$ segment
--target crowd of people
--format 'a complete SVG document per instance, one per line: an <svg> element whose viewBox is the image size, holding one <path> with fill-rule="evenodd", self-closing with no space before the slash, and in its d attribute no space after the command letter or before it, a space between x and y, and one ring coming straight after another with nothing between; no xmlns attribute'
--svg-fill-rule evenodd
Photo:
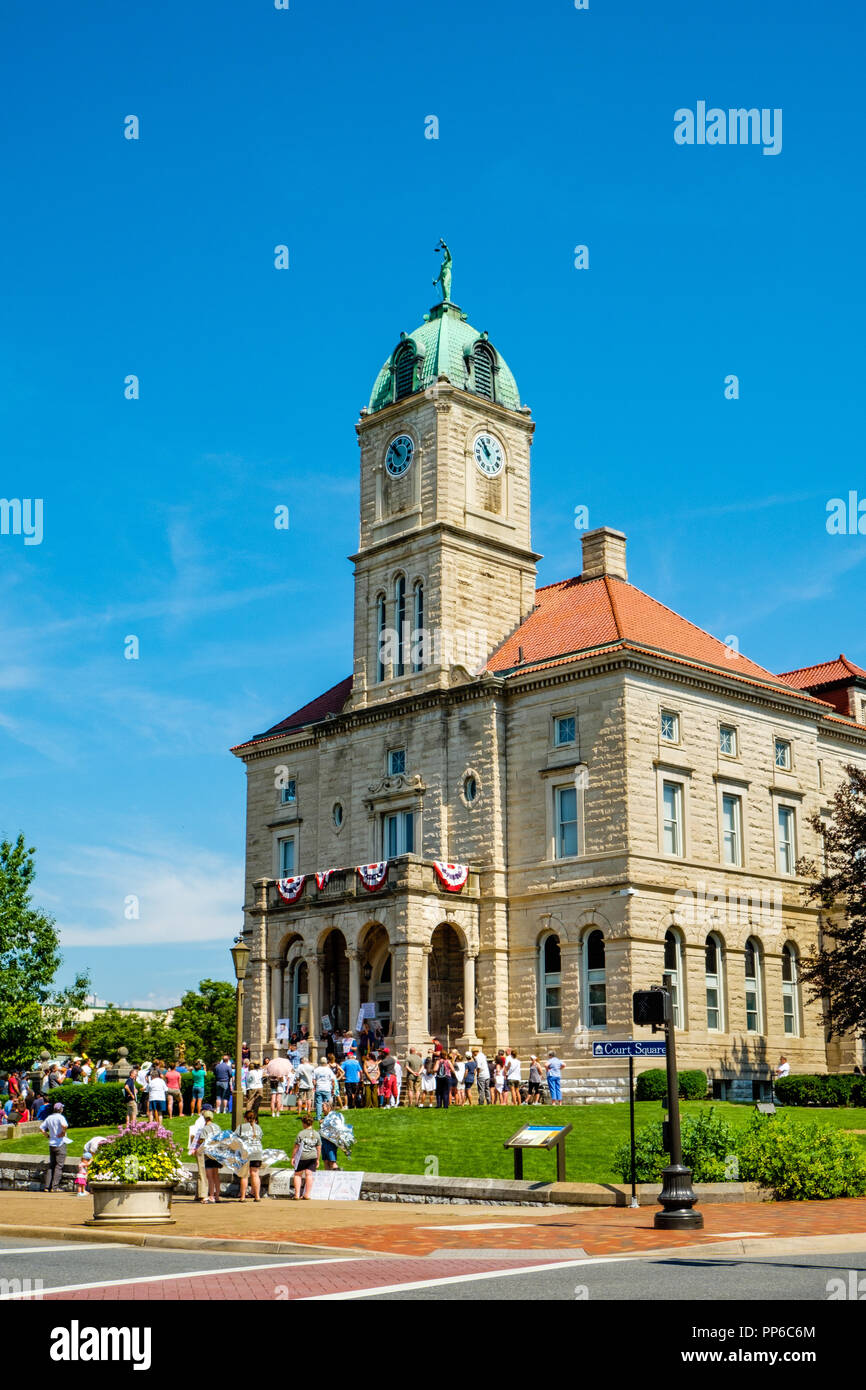
<svg viewBox="0 0 866 1390"><path fill-rule="evenodd" d="M225 1052L213 1065L214 1091L213 1114L231 1112L238 1083L244 1114L252 1106L257 1121L259 1108L267 1096L272 1118L290 1110L301 1116L314 1113L319 1123L326 1105L337 1109L415 1107L420 1109L458 1106L562 1104L562 1060L552 1051L544 1060L533 1054L523 1060L513 1048L500 1049L489 1057L480 1046L463 1051L448 1049L435 1037L425 1050L412 1045L402 1056L386 1044L380 1029L365 1022L356 1037L336 1030L324 1036L319 1054L303 1030L289 1040L284 1056L253 1058L244 1043L239 1083L233 1059ZM200 1057L190 1064L155 1059L132 1066L123 1081L128 1121L143 1115L156 1122L185 1115L183 1077L190 1075L188 1115L194 1119L204 1113L207 1067ZM44 1119L52 1112L56 1089L66 1081L81 1085L105 1082L110 1063L96 1064L84 1055L44 1067L41 1074L15 1070L7 1078L8 1093L0 1121L12 1124Z"/></svg>

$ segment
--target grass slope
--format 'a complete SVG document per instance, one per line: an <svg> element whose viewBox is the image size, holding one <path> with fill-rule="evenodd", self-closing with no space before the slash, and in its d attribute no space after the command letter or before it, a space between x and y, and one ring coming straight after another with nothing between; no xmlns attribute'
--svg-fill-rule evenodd
<svg viewBox="0 0 866 1390"><path fill-rule="evenodd" d="M513 1177L513 1154L502 1147L505 1140L525 1123L573 1124L573 1130L566 1140L568 1180L586 1182L619 1181L610 1161L615 1147L629 1137L629 1106L624 1103L610 1105L509 1107L453 1107L447 1111L369 1110L343 1112L355 1131L356 1142L350 1159L340 1154L342 1168L380 1172L453 1176L507 1178ZM819 1119L837 1128L866 1131L866 1108L788 1108L805 1121ZM260 1116L266 1146L290 1150L300 1122L293 1112L274 1120L264 1110ZM524 1151L524 1175L527 1180L553 1180L555 1161L552 1153ZM47 1154L47 1140L39 1134L0 1143L0 1163L5 1152ZM715 1102L714 1106L734 1127L746 1124L753 1107ZM104 1127L70 1131L69 1157L79 1157L87 1138L113 1130ZM636 1129L662 1116L659 1102L636 1103ZM189 1118L171 1120L169 1124L185 1154ZM709 1109L707 1102L683 1102L680 1111L685 1116ZM866 1135L857 1135L858 1141L866 1147Z"/></svg>

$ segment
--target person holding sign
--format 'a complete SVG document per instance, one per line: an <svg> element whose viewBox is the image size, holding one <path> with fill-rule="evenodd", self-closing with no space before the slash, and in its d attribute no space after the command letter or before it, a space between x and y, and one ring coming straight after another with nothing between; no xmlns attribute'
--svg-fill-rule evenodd
<svg viewBox="0 0 866 1390"><path fill-rule="evenodd" d="M301 1184L303 1178L304 1190L303 1197L308 1200L311 1196L315 1172L318 1167L321 1150L321 1139L319 1133L313 1128L312 1117L308 1111L302 1115L302 1127L296 1138L292 1154L292 1165L294 1169L293 1182L296 1201L301 1199Z"/></svg>

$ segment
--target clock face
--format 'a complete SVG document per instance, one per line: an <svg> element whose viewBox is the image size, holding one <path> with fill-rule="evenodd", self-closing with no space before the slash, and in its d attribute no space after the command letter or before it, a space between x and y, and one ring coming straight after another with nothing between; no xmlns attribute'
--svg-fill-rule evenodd
<svg viewBox="0 0 866 1390"><path fill-rule="evenodd" d="M386 468L391 477L399 477L406 473L412 462L415 448L414 441L407 435L403 434L396 437L389 445L386 456Z"/></svg>
<svg viewBox="0 0 866 1390"><path fill-rule="evenodd" d="M502 447L494 437L486 433L482 433L477 436L474 443L474 456L479 469L486 475L492 477L497 475L501 472L504 461L504 455Z"/></svg>

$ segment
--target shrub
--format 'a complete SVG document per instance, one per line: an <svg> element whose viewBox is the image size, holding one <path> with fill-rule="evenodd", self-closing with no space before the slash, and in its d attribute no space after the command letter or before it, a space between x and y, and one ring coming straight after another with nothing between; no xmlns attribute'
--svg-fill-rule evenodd
<svg viewBox="0 0 866 1390"><path fill-rule="evenodd" d="M650 1069L640 1073L637 1078L635 1088L635 1097L637 1101L648 1100L661 1100L666 1094L666 1072L662 1069Z"/></svg>
<svg viewBox="0 0 866 1390"><path fill-rule="evenodd" d="M639 1074L635 1088L635 1100L660 1100L666 1095L667 1085L665 1069L650 1069ZM707 1075L702 1070L678 1072L678 1091L681 1099L704 1099L707 1089Z"/></svg>
<svg viewBox="0 0 866 1390"><path fill-rule="evenodd" d="M678 1084L679 1096L684 1099L701 1100L705 1098L707 1093L707 1074L700 1070L678 1072Z"/></svg>
<svg viewBox="0 0 866 1390"><path fill-rule="evenodd" d="M727 1161L736 1152L737 1140L736 1131L711 1107L699 1116L685 1118L681 1127L683 1163L691 1168L694 1182L711 1182L722 1181L735 1175ZM663 1129L661 1120L640 1129L636 1136L636 1180L642 1182L660 1181L662 1170L670 1160L662 1142ZM626 1142L618 1147L613 1156L613 1166L624 1182L630 1180L630 1144Z"/></svg>
<svg viewBox="0 0 866 1390"><path fill-rule="evenodd" d="M88 1168L88 1178L94 1181L151 1182L178 1182L184 1175L181 1153L169 1131L155 1123L136 1123L122 1129L99 1145Z"/></svg>
<svg viewBox="0 0 866 1390"><path fill-rule="evenodd" d="M850 1074L834 1075L812 1074L801 1074L778 1079L775 1083L775 1091L779 1101L786 1105L835 1107L866 1104L866 1077Z"/></svg>
<svg viewBox="0 0 866 1390"><path fill-rule="evenodd" d="M52 1090L47 1098L50 1104L60 1101L64 1103L64 1115L70 1128L91 1127L122 1123L126 1115L126 1103L122 1083L83 1085L68 1082Z"/></svg>
<svg viewBox="0 0 866 1390"><path fill-rule="evenodd" d="M866 1192L866 1157L853 1138L819 1121L800 1121L793 1115L778 1114L772 1117L755 1114L739 1137L740 1174L742 1178L773 1189L777 1199L807 1200L862 1196Z"/></svg>

